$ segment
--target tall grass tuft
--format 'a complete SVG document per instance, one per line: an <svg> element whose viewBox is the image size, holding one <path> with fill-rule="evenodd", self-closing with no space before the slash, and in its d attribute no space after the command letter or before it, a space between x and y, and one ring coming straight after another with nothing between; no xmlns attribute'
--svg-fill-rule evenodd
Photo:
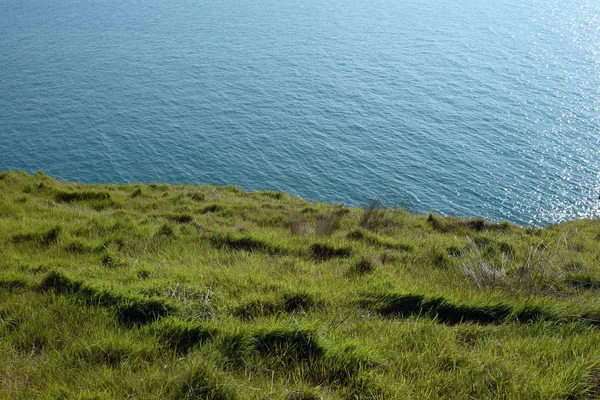
<svg viewBox="0 0 600 400"><path fill-rule="evenodd" d="M323 235L328 236L339 230L344 216L348 211L344 208L340 206L330 211L329 213L321 215L316 218L315 227L315 233L318 235Z"/></svg>
<svg viewBox="0 0 600 400"><path fill-rule="evenodd" d="M371 255L361 257L358 261L351 266L349 270L349 275L354 276L358 276L372 273L381 265L381 261L377 258Z"/></svg>
<svg viewBox="0 0 600 400"><path fill-rule="evenodd" d="M234 400L238 398L237 392L229 379L222 374L218 372L215 366L205 362L200 361L192 365L189 370L176 384L174 394L174 398L178 400Z"/></svg>
<svg viewBox="0 0 600 400"><path fill-rule="evenodd" d="M261 355L272 357L276 364L283 366L303 362L313 361L322 357L325 353L324 347L319 343L316 333L310 330L286 327L263 330L253 335L254 349Z"/></svg>
<svg viewBox="0 0 600 400"><path fill-rule="evenodd" d="M162 344L180 353L185 353L194 347L203 343L213 338L219 332L214 328L210 328L198 323L180 321L180 320L172 318L166 318L151 327L154 333Z"/></svg>

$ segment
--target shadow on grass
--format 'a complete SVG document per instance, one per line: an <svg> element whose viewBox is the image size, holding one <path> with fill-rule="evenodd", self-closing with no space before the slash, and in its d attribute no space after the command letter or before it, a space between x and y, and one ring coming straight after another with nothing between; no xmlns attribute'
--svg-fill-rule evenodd
<svg viewBox="0 0 600 400"><path fill-rule="evenodd" d="M170 318L162 320L155 325L151 326L151 329L162 344L174 350L179 353L186 353L194 347L198 345L202 344L211 339L218 333L217 329L204 326L202 324L177 320L177 319Z"/></svg>
<svg viewBox="0 0 600 400"><path fill-rule="evenodd" d="M491 230L498 230L505 231L510 229L511 227L510 223L506 222L496 223L486 221L482 218L463 219L454 217L445 217L437 216L431 213L428 216L427 220L434 230L445 233L463 230L472 230L476 231Z"/></svg>
<svg viewBox="0 0 600 400"><path fill-rule="evenodd" d="M215 366L203 362L192 366L180 380L174 384L174 394L173 398L179 400L190 400L194 399L201 400L234 400L239 397L234 387L238 386L231 383L229 378L217 370Z"/></svg>
<svg viewBox="0 0 600 400"><path fill-rule="evenodd" d="M362 241L372 246L383 247L381 248L392 249L402 251L411 251L415 248L412 244L400 243L390 239L386 239L376 234L366 231L362 229L357 229L348 233L346 236L349 239L358 241Z"/></svg>
<svg viewBox="0 0 600 400"><path fill-rule="evenodd" d="M88 190L86 191L71 192L67 191L57 191L55 194L55 198L58 202L62 202L69 203L79 201L102 200L110 200L111 196L109 192L91 191Z"/></svg>
<svg viewBox="0 0 600 400"><path fill-rule="evenodd" d="M422 317L433 318L440 322L452 325L467 322L473 322L479 324L497 324L508 322L528 323L544 320L559 320L555 314L536 305L531 306L527 305L520 307L507 304L482 305L454 303L442 297L429 297L419 294L369 294L360 299L357 305L375 312L383 316L398 317L420 316Z"/></svg>
<svg viewBox="0 0 600 400"><path fill-rule="evenodd" d="M111 308L115 311L120 322L127 326L148 323L174 313L179 309L176 305L166 300L149 298L121 293L113 289L98 287L89 284L82 281L76 280L58 271L50 271L42 280L38 287L39 291L53 291L58 294L74 296L82 300L88 305L93 305Z"/></svg>
<svg viewBox="0 0 600 400"><path fill-rule="evenodd" d="M313 330L302 328L285 326L259 330L252 332L237 332L233 334L224 336L220 344L221 353L229 359L233 368L243 360L246 361L257 356L261 358L260 363L269 368L277 369L281 373L295 373L302 371L303 379L316 387L325 386L330 386L347 396L342 398L369 398L373 394L378 394L380 398L390 398L388 394L370 378L369 372L381 364L380 360L369 351L354 345L332 346L325 345Z"/></svg>
<svg viewBox="0 0 600 400"><path fill-rule="evenodd" d="M61 226L59 225L53 227L46 231L29 233L23 233L15 234L12 238L12 242L17 244L20 243L32 242L36 242L45 246L49 246L57 242L62 230Z"/></svg>
<svg viewBox="0 0 600 400"><path fill-rule="evenodd" d="M351 248L347 247L335 247L327 244L321 243L314 243L310 248L311 254L314 258L318 260L325 261L334 258L346 258L350 256L351 252Z"/></svg>
<svg viewBox="0 0 600 400"><path fill-rule="evenodd" d="M229 234L215 234L210 237L209 240L214 247L222 249L223 248L227 248L238 251L243 251L252 252L256 251L265 252L271 254L281 254L285 253L285 249L278 245L270 242L264 239L258 238L248 235L242 235L244 236Z"/></svg>
<svg viewBox="0 0 600 400"><path fill-rule="evenodd" d="M285 313L308 312L323 309L323 301L313 294L308 292L300 291L298 292L285 292L277 300L259 299L253 299L233 309L233 315L244 320L250 320L258 317L274 315L280 313Z"/></svg>

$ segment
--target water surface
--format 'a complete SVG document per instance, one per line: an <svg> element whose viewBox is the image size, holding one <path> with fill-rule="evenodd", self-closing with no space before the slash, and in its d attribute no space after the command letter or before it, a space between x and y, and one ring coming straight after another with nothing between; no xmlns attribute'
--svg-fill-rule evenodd
<svg viewBox="0 0 600 400"><path fill-rule="evenodd" d="M150 182L236 184L245 189L278 189L313 200L362 205L375 197L408 210L541 224L599 215L600 118L600 2L589 0L507 0L501 3L481 0L373 0L369 1L181 0L164 1L0 0L0 169L41 170L62 179L89 182Z"/></svg>

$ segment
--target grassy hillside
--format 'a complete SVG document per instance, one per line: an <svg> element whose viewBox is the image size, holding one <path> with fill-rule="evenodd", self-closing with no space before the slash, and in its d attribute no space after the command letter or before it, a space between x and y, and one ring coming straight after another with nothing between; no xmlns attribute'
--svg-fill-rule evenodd
<svg viewBox="0 0 600 400"><path fill-rule="evenodd" d="M308 202L279 192L243 192L235 187L148 185L87 185L59 182L41 173L7 172L0 174L0 399L414 399L575 399L600 397L600 271L600 223L596 220L581 220L542 229L517 227L506 223L412 215L402 210L362 209Z"/></svg>

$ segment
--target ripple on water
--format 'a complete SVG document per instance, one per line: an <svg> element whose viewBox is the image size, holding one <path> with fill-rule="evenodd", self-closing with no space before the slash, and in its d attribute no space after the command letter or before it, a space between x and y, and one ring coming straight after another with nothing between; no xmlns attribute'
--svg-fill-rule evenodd
<svg viewBox="0 0 600 400"><path fill-rule="evenodd" d="M375 197L412 211L477 216L520 223L544 224L598 215L600 187L599 83L600 43L597 27L600 3L590 0L536 0L493 2L461 0L438 2L431 0L356 2L329 0L322 2L233 1L151 0L140 3L110 0L98 3L59 0L48 3L28 0L0 3L0 169L42 170L64 179L92 182L160 181L241 185L245 189L280 189L311 199L362 205Z"/></svg>

